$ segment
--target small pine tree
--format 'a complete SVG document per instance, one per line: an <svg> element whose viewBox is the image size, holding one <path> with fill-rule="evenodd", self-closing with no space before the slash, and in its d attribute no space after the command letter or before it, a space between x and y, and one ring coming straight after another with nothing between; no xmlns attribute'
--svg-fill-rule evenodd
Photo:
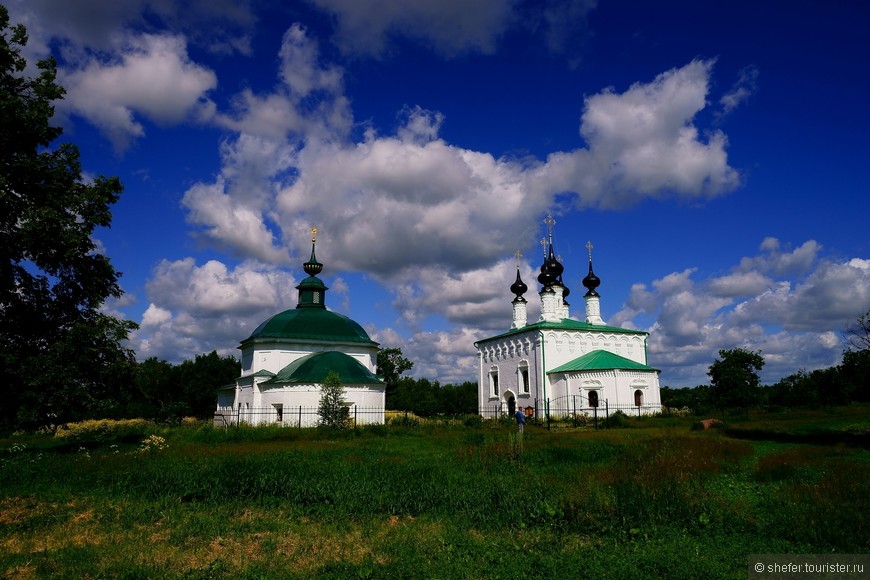
<svg viewBox="0 0 870 580"><path fill-rule="evenodd" d="M349 410L344 401L345 390L338 373L334 371L330 371L326 376L321 386L321 397L318 409L319 421L319 426L336 429L341 429L349 427L350 423Z"/></svg>

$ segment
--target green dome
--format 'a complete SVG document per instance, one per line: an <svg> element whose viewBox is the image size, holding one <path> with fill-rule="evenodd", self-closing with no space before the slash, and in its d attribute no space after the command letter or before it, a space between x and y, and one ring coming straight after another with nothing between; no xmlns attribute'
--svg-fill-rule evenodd
<svg viewBox="0 0 870 580"><path fill-rule="evenodd" d="M377 377L358 361L349 355L334 351L313 353L296 360L285 367L274 377L263 384L300 383L322 383L330 371L335 371L343 384L382 384L382 380Z"/></svg>
<svg viewBox="0 0 870 580"><path fill-rule="evenodd" d="M275 315L260 324L253 332L250 337L241 342L243 347L252 342L260 342L264 340L320 341L348 343L359 343L372 346L378 346L359 324L347 317L322 308L298 308L285 311Z"/></svg>

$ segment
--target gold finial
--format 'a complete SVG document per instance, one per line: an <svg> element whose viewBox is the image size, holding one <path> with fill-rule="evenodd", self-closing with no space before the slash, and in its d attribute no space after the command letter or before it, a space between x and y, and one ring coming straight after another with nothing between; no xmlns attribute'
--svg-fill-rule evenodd
<svg viewBox="0 0 870 580"><path fill-rule="evenodd" d="M593 246L591 242L592 241L587 241L586 248L588 252L589 260L591 263L592 259L592 252Z"/></svg>
<svg viewBox="0 0 870 580"><path fill-rule="evenodd" d="M517 249L515 253L517 269L520 265L520 260L522 256L523 255L519 249Z"/></svg>
<svg viewBox="0 0 870 580"><path fill-rule="evenodd" d="M312 227L311 229L312 239L312 243L316 242L316 237L318 230L316 227Z"/></svg>

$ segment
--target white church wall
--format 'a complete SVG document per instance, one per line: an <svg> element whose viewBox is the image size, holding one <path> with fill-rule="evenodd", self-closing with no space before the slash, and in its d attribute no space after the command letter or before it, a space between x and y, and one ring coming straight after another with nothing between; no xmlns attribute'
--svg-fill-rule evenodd
<svg viewBox="0 0 870 580"><path fill-rule="evenodd" d="M281 424L285 426L302 427L313 427L318 424L319 416L317 412L320 402L321 392L318 384L290 385L270 387L263 389L243 389L237 403L241 405L236 410L239 421L253 425ZM377 385L345 386L345 401L349 409L350 416L356 425L377 424L384 424L384 387ZM253 395L252 391L260 391L259 395Z"/></svg>
<svg viewBox="0 0 870 580"><path fill-rule="evenodd" d="M282 369L298 359L313 353L327 351L340 351L354 358L370 371L374 373L376 369L376 348L341 344L309 344L301 345L297 348L288 348L284 345L265 343L260 343L255 346L244 350L242 357L244 362L247 358L251 361L246 368L243 365L242 376L253 374L261 370L265 370L277 374Z"/></svg>
<svg viewBox="0 0 870 580"><path fill-rule="evenodd" d="M517 404L526 407L535 405L536 399L540 399L539 381L536 377L540 372L537 360L537 346L535 342L537 332L516 334L480 345L478 385L478 400L482 410L490 412L500 407L502 411L507 412L509 398L513 396ZM498 382L498 393L493 392L493 372L497 370Z"/></svg>

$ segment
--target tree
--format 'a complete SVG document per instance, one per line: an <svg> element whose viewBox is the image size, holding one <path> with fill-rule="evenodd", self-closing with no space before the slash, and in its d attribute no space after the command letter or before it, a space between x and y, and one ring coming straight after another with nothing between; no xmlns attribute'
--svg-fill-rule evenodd
<svg viewBox="0 0 870 580"><path fill-rule="evenodd" d="M131 371L133 352L121 345L137 324L112 317L100 311L107 297L121 297L118 274L92 237L96 227L109 227L111 220L110 206L118 200L122 187L117 178L98 177L91 183L83 182L78 148L68 143L52 148L52 143L62 135L62 129L52 126L53 102L63 97L64 89L56 84L56 64L52 58L38 62L39 75L32 79L23 74L27 63L20 53L28 39L23 25L9 26L8 10L0 4L0 389L4 389L0 426L50 424L97 414L116 413L120 403L120 390Z"/></svg>
<svg viewBox="0 0 870 580"><path fill-rule="evenodd" d="M392 348L380 349L377 354L377 370L379 374L385 382L385 397L387 409L396 409L392 404L395 397L398 384L401 374L413 368L413 362L404 357L400 348Z"/></svg>
<svg viewBox="0 0 870 580"><path fill-rule="evenodd" d="M842 381L848 385L844 388L849 394L852 401L863 402L870 402L870 348L861 350L848 350L844 351L842 365L840 365Z"/></svg>
<svg viewBox="0 0 870 580"><path fill-rule="evenodd" d="M160 360L155 357L151 357L135 365L133 376L132 389L129 403L127 407L129 415L135 417L164 418L168 409L175 400L174 376L174 368L172 364L164 360Z"/></svg>
<svg viewBox="0 0 870 580"><path fill-rule="evenodd" d="M755 352L740 348L726 350L719 350L719 358L709 367L708 374L711 379L712 394L716 403L722 408L729 407L748 408L756 399L760 382L759 373L765 362L760 352Z"/></svg>
<svg viewBox="0 0 870 580"><path fill-rule="evenodd" d="M175 368L174 374L177 391L175 399L185 404L186 408L179 406L177 411L200 418L209 418L214 415L216 403L216 392L217 388L233 382L239 375L241 370L239 361L232 356L220 357L215 350L207 355L197 355L194 361L185 361Z"/></svg>
<svg viewBox="0 0 870 580"><path fill-rule="evenodd" d="M334 371L330 371L326 376L321 386L321 396L318 409L319 421L319 426L336 429L346 428L350 425L349 409L344 400L345 392L341 379L338 373Z"/></svg>
<svg viewBox="0 0 870 580"><path fill-rule="evenodd" d="M859 351L870 349L870 310L869 310L857 318L856 323L846 328L846 337L852 349Z"/></svg>
<svg viewBox="0 0 870 580"><path fill-rule="evenodd" d="M478 386L476 382L471 382L467 381L457 385L449 384L441 386L437 391L438 407L438 413L454 415L465 414L474 414L478 413Z"/></svg>

